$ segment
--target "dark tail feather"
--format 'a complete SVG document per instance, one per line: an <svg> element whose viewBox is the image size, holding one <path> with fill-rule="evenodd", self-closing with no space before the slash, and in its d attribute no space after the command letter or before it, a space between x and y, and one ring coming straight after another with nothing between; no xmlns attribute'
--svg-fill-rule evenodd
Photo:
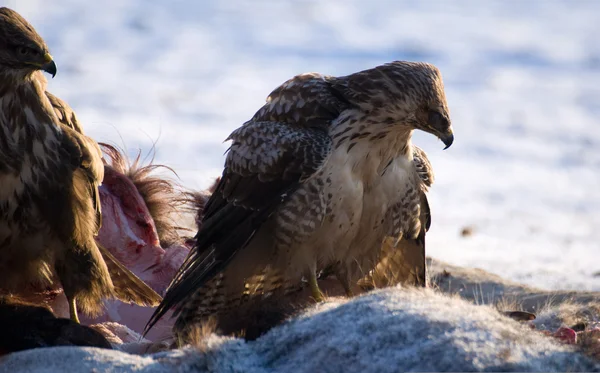
<svg viewBox="0 0 600 373"><path fill-rule="evenodd" d="M220 234L216 243L210 246L210 235L204 240L202 234L198 235L199 241L182 266L166 293L163 300L148 322L143 334L144 336L163 315L171 308L175 308L174 316L178 315L181 310L181 304L183 300L201 286L208 279L212 278L222 270L234 256L236 252L247 245L254 235L257 229L268 216L267 212L254 211L232 206L239 211L232 211L226 216L220 218L222 224L216 223L213 229L232 227L230 218L235 221L236 228L232 231ZM203 226L203 230L208 224Z"/></svg>
<svg viewBox="0 0 600 373"><path fill-rule="evenodd" d="M204 219L196 237L196 243L171 283L162 301L146 325L143 335L147 333L158 320L170 309L174 308L174 317L180 314L184 301L206 282L224 269L238 251L246 247L258 229L280 203L298 186L297 182L286 180L278 180L262 182L261 187L257 188L253 178L244 179L238 175L232 174L220 180L215 191L204 207ZM238 197L240 196L246 197L242 202ZM246 188L250 185L256 186L253 188ZM240 202L243 206L235 204Z"/></svg>

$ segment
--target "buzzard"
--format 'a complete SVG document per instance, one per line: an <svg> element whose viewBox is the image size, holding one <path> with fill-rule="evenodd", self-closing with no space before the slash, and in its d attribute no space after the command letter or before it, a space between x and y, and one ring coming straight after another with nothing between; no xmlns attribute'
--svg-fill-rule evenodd
<svg viewBox="0 0 600 373"><path fill-rule="evenodd" d="M49 283L57 276L68 300L71 318L78 323L77 306L87 314L94 315L101 311L103 298L113 296L126 301L149 305L159 304L161 298L113 257L108 251L97 245L94 238L101 224L101 214L98 187L102 180L104 170L99 145L84 135L75 115L68 105L45 90L47 82L41 71L45 71L54 76L57 69L45 43L30 24L13 10L3 7L0 11L0 287L5 291L19 290L29 282Z"/></svg>
<svg viewBox="0 0 600 373"><path fill-rule="evenodd" d="M424 187L429 169L419 171L425 163L424 153L410 142L415 128L440 137L447 149L453 142L453 134L441 74L435 66L425 63L396 61L340 78L309 73L296 76L282 84L268 96L266 104L250 119L227 137L231 142L221 179L205 207L202 225L197 234L195 244L146 327L146 331L171 308L177 317L173 332L184 340L187 327L211 314L221 312L254 295L265 296L275 291L283 291L305 278L316 301L323 297L317 282L317 271L333 265L348 294L352 284L376 265L380 258L382 244L387 237L418 239L428 219Z"/></svg>

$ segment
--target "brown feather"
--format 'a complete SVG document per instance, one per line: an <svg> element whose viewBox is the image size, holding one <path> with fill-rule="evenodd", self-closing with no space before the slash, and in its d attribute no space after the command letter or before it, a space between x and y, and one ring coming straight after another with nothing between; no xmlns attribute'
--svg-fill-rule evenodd
<svg viewBox="0 0 600 373"><path fill-rule="evenodd" d="M104 168L102 160L102 154L99 145L92 139L84 135L81 127L74 112L67 103L47 91L45 93L51 104L60 123L67 133L71 135L79 145L81 153L81 167L86 171L89 185L88 188L93 201L93 206L96 213L97 227L94 234L97 234L101 226L102 220L101 206L98 187L103 178L104 172Z"/></svg>
<svg viewBox="0 0 600 373"><path fill-rule="evenodd" d="M124 302L132 303L143 306L155 307L161 302L162 297L158 294L144 282L119 262L110 252L101 245L97 244L111 275L115 290L115 294L118 299Z"/></svg>

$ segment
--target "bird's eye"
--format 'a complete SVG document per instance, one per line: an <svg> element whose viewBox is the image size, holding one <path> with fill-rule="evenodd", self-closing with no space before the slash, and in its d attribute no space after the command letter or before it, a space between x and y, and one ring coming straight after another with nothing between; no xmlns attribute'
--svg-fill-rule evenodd
<svg viewBox="0 0 600 373"><path fill-rule="evenodd" d="M17 51L20 56L25 56L30 53L30 49L26 47L19 47L18 46Z"/></svg>

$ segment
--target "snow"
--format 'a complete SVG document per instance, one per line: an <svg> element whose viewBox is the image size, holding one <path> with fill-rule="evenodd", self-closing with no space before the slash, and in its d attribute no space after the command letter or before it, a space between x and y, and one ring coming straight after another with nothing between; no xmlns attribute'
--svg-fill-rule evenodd
<svg viewBox="0 0 600 373"><path fill-rule="evenodd" d="M99 1L55 0L0 0L29 19L49 44L59 72L49 85L51 91L71 103L89 133L97 140L126 146L132 154L140 147L146 154L156 141L156 161L173 167L187 187L204 188L220 173L228 143L222 143L229 133L252 116L272 89L295 74L312 71L341 76L397 59L427 61L437 65L443 74L455 131L455 144L444 152L442 144L430 135L417 133L413 140L428 153L437 174L430 196L434 222L427 242L429 255L459 265L480 267L512 279L548 289L577 289L600 290L600 278L592 275L600 269L600 129L600 1L539 0L475 0L445 1L387 0L209 1L109 0ZM464 226L472 226L475 234L465 238L459 234Z"/></svg>
<svg viewBox="0 0 600 373"><path fill-rule="evenodd" d="M248 342L239 339L209 335L195 348L188 348L139 356L119 351L94 348L60 347L34 349L11 354L3 358L0 372L110 372L289 372L377 372L440 371L461 372L480 371L598 371L600 366L568 346L501 315L492 307L472 304L455 296L444 295L430 290L407 290L399 288L388 288L351 299L330 299L287 323L272 329L256 341Z"/></svg>

